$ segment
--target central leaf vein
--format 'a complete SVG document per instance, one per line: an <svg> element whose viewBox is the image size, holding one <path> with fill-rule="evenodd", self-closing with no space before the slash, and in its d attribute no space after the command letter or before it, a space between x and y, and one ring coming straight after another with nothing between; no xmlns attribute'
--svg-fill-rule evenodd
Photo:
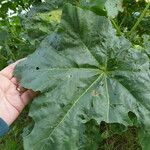
<svg viewBox="0 0 150 150"><path fill-rule="evenodd" d="M103 74L103 72L100 76L99 75L97 79L96 77L96 80L82 93L78 99L77 98L71 107L70 107L66 113L63 118L62 117L59 123L58 121L58 123L55 127L51 132L48 137L40 141L39 142L43 141L43 140L50 139L51 136L54 132L60 125L62 122L63 124L63 120L64 121L66 117L72 109L84 95L90 90L93 86L94 85L99 81Z"/></svg>

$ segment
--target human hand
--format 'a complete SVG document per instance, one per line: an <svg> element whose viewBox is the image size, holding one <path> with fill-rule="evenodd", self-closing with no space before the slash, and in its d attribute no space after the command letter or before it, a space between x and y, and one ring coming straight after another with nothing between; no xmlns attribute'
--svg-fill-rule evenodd
<svg viewBox="0 0 150 150"><path fill-rule="evenodd" d="M24 89L24 88L20 86L16 78L13 77L13 72L16 65L19 61L17 61L17 62L10 65L1 71L0 72L0 118L1 118L9 125L11 125L16 119L22 111L27 104L36 96L36 93L31 90Z"/></svg>

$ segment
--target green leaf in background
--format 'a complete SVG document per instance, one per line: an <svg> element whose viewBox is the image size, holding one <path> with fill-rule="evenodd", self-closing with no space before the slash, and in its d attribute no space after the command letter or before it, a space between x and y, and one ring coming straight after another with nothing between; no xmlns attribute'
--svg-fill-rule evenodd
<svg viewBox="0 0 150 150"><path fill-rule="evenodd" d="M102 15L100 16L105 15L105 16L107 15L112 18L114 18L118 15L119 11L122 12L123 12L123 0L81 0L79 7L80 6L84 8L89 9L97 14Z"/></svg>
<svg viewBox="0 0 150 150"><path fill-rule="evenodd" d="M123 0L107 0L105 4L105 7L107 11L109 17L114 18L118 15L119 11L122 12L123 12Z"/></svg>
<svg viewBox="0 0 150 150"><path fill-rule="evenodd" d="M0 44L4 43L7 39L8 38L8 34L6 30L0 30Z"/></svg>
<svg viewBox="0 0 150 150"><path fill-rule="evenodd" d="M64 3L70 3L75 5L80 4L78 3L82 0L45 0L43 1L45 2L41 1L35 0L37 1L34 1L32 10L33 9L35 9L35 11L42 12L55 10L59 8L59 9L63 7L64 5Z"/></svg>
<svg viewBox="0 0 150 150"><path fill-rule="evenodd" d="M143 130L150 131L150 103L149 99L150 95L150 80L149 61L148 56L132 48L130 42L123 37L117 37L115 32L109 20L105 17L96 15L90 11L78 8L68 4L64 7L62 17L61 23L57 31L46 38L41 44L37 51L31 55L23 62L18 65L15 72L15 76L20 80L22 85L26 88L41 92L41 94L33 103L31 107L30 114L34 121L35 125L32 131L28 136L24 137L24 150L30 150L48 150L52 149L59 150L71 150L86 149L86 142L88 141L88 137L86 133L86 123L92 120L96 121L98 125L102 121L109 123L119 123L126 126L134 124L127 113L131 112L136 115L138 123L143 126ZM95 150L95 143L93 143L94 148Z"/></svg>
<svg viewBox="0 0 150 150"><path fill-rule="evenodd" d="M96 13L97 14L102 15L100 16L104 15L107 15L107 13L105 9L105 4L106 0L81 0L79 7L80 6L83 8L88 9Z"/></svg>
<svg viewBox="0 0 150 150"><path fill-rule="evenodd" d="M27 13L29 14L24 14L26 15L22 16L22 24L24 28L25 32L21 35L33 45L38 45L36 46L40 45L36 43L40 43L45 37L46 36L56 29L58 24L60 23L61 16L62 12L59 8L58 10L49 11L41 13L42 12L36 12L32 11L32 10Z"/></svg>

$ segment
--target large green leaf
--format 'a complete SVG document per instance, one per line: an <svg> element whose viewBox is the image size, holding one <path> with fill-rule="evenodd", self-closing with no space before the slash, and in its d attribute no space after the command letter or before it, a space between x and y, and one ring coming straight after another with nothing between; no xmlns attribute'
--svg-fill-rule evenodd
<svg viewBox="0 0 150 150"><path fill-rule="evenodd" d="M88 138L86 133L87 129L85 124L91 120L95 120L98 124L102 121L109 123L119 123L125 125L132 125L132 121L128 115L129 112L133 112L136 115L138 123L143 126L145 130L150 131L150 82L149 59L146 55L132 48L131 43L123 37L118 37L109 20L105 17L96 15L90 11L81 9L68 4L64 7L61 23L58 31L49 36L43 41L38 50L18 65L15 72L15 76L20 80L22 85L27 88L32 89L35 91L40 91L41 95L35 100L31 106L30 115L35 121L35 125L32 131L28 136L24 137L24 146L25 150L52 150L71 150L86 149ZM90 149L96 148L94 142Z"/></svg>

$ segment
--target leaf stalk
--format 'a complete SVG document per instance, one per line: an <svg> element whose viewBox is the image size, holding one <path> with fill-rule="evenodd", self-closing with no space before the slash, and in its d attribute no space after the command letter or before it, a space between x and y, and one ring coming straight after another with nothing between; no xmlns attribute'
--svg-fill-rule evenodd
<svg viewBox="0 0 150 150"><path fill-rule="evenodd" d="M119 27L112 18L111 21L117 31L118 34L121 35L122 35L122 33Z"/></svg>

